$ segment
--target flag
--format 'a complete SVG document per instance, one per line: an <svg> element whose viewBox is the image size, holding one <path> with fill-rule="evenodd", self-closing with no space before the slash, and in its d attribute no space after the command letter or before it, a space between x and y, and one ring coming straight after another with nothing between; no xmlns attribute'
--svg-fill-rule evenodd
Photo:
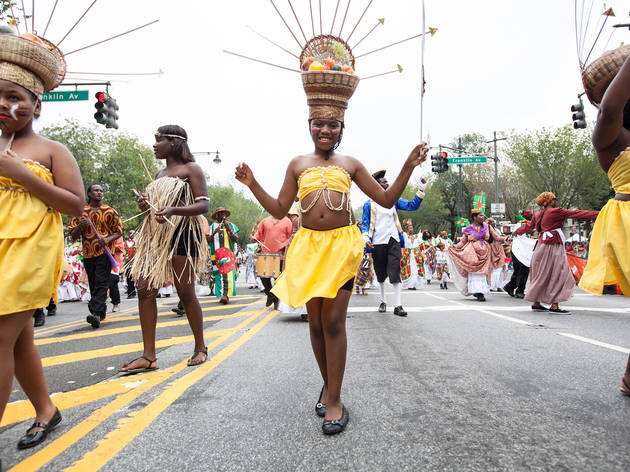
<svg viewBox="0 0 630 472"><path fill-rule="evenodd" d="M473 200L473 208L481 210L482 213L485 214L486 203L487 199L486 195L474 195Z"/></svg>

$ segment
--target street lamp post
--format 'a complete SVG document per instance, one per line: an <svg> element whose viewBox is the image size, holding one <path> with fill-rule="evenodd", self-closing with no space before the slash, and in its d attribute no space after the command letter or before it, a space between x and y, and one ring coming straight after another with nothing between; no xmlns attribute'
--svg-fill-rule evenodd
<svg viewBox="0 0 630 472"><path fill-rule="evenodd" d="M220 157L220 153L217 149L217 151L210 151L196 152L192 152L193 155L197 154L208 155L213 155L214 153L215 157L213 159L213 164L218 165L222 162Z"/></svg>

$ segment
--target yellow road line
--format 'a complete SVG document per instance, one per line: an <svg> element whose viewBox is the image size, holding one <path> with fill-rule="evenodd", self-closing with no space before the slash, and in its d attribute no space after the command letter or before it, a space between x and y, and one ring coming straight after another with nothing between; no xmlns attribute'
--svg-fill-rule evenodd
<svg viewBox="0 0 630 472"><path fill-rule="evenodd" d="M117 454L128 444L154 421L157 417L162 412L181 396L185 391L212 371L266 325L269 321L275 317L278 311L273 311L250 330L224 348L220 352L198 368L171 383L159 396L140 411L134 412L127 417L119 421L117 429L107 434L104 440L98 442L98 446L68 468L64 469L64 472L80 471L97 471Z"/></svg>
<svg viewBox="0 0 630 472"><path fill-rule="evenodd" d="M61 329L67 328L80 325L85 323L85 317L80 320L76 320L52 326L40 328L35 330L35 337L57 331ZM117 313L117 315L123 315L137 311L137 307L123 310Z"/></svg>
<svg viewBox="0 0 630 472"><path fill-rule="evenodd" d="M106 405L95 411L82 421L67 432L12 468L9 472L30 472L40 468L55 458L113 415L143 393L174 375L187 368L187 361L183 361L162 373L166 374L154 383L150 381L143 383L124 395L120 395ZM245 327L256 319L268 309L264 308L239 324L234 330L236 332ZM216 340L208 346L209 350L219 345L229 338L231 334ZM195 368L197 371L206 364Z"/></svg>
<svg viewBox="0 0 630 472"><path fill-rule="evenodd" d="M140 324L131 326L116 328L101 330L94 330L82 333L58 337L49 337L35 340L35 345L38 346L84 339L96 338L116 334L132 332L141 330ZM245 311L227 315L210 316L204 317L202 321L214 321L251 315L252 311ZM184 325L188 325L188 320L185 318L172 321L157 323L156 327L160 328Z"/></svg>

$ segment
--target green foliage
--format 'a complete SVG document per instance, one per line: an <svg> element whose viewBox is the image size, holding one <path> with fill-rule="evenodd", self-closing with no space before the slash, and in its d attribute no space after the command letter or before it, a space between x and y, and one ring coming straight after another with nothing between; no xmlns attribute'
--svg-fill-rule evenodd
<svg viewBox="0 0 630 472"><path fill-rule="evenodd" d="M518 185L519 190L528 201L534 200L537 195L545 191L550 191L557 195L559 205L569 208L592 209L600 209L609 196L611 187L606 175L600 168L590 140L590 133L574 129L568 125L557 129L543 129L536 131L513 134L509 139L505 151L513 168L514 185Z"/></svg>
<svg viewBox="0 0 630 472"><path fill-rule="evenodd" d="M25 19L31 18L31 15L24 16L24 12L22 8L13 0L0 0L0 23L9 22L14 19L17 24L19 24Z"/></svg>
<svg viewBox="0 0 630 472"><path fill-rule="evenodd" d="M239 229L238 235L239 239L239 245L242 247L249 243L249 238L252 230L255 224L267 214L263 216L262 207L252 200L248 199L241 191L237 191L231 185L220 185L208 188L208 195L210 199L210 210L207 216L210 223L213 221L211 216L217 206L221 206L229 210L231 214L228 220L237 226Z"/></svg>
<svg viewBox="0 0 630 472"><path fill-rule="evenodd" d="M104 129L95 125L86 126L72 120L66 120L65 122L47 127L42 130L41 135L64 144L74 156L79 166L86 189L92 184L100 184L104 191L104 202L116 209L124 220L138 214L139 210L133 188L143 190L150 181L138 156L141 154L152 176L157 173L158 167L151 148L139 142L137 137ZM125 223L126 230L137 228L142 221L142 216Z"/></svg>

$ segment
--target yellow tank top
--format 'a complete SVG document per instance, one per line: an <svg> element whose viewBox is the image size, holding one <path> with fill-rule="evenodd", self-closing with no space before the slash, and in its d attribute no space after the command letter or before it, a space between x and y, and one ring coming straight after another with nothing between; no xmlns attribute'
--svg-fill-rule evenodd
<svg viewBox="0 0 630 472"><path fill-rule="evenodd" d="M614 189L618 193L630 194L630 146L618 156L610 167L608 172L608 176Z"/></svg>
<svg viewBox="0 0 630 472"><path fill-rule="evenodd" d="M11 239L28 238L38 227L48 212L59 213L49 208L42 200L33 195L22 185L10 178L0 175L0 223L0 239ZM25 164L28 169L48 183L55 184L50 170L35 161L24 159Z"/></svg>
<svg viewBox="0 0 630 472"><path fill-rule="evenodd" d="M311 209L321 197L329 210L333 211L348 211L349 217L349 224L352 224L352 212L349 194L352 180L348 172L343 168L336 166L324 166L322 167L312 167L303 171L299 177L297 182L299 193L299 198L300 218ZM330 191L341 193L341 201L337 206L333 205L330 195ZM305 197L313 192L316 192L315 196L306 208L302 207L302 202Z"/></svg>

